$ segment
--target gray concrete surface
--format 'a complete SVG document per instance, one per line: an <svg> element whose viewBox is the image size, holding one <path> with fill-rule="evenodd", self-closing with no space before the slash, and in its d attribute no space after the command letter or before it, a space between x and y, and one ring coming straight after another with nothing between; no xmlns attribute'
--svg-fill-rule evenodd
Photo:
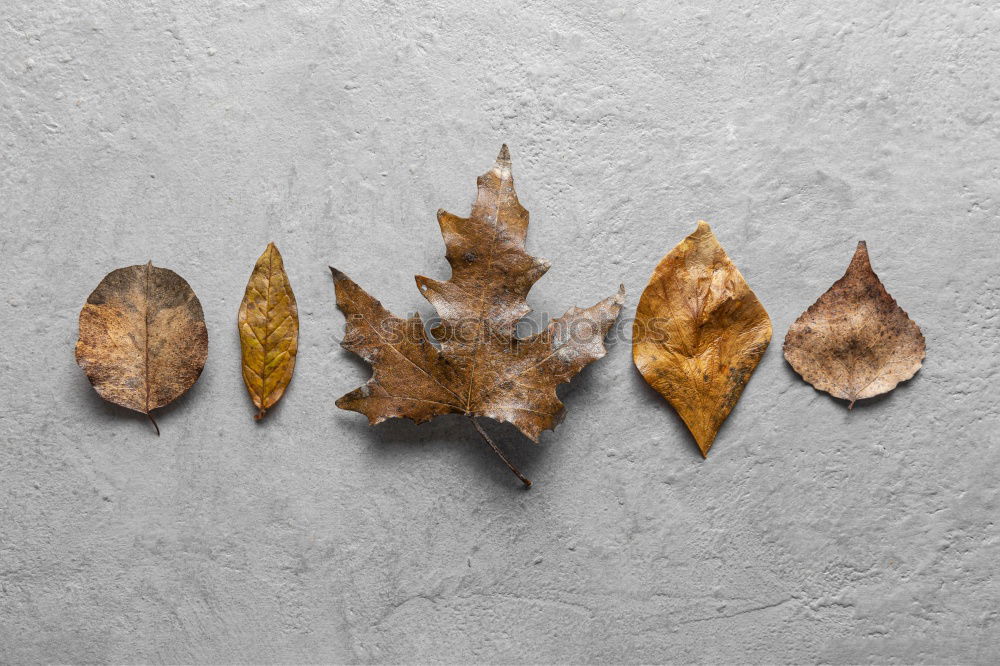
<svg viewBox="0 0 1000 666"><path fill-rule="evenodd" d="M1000 7L991 2L842 0L838 2L343 2L92 2L5 0L0 23L3 405L0 415L0 655L1 662L651 662L996 663L1000 658L998 370L1000 274ZM568 419L536 447L505 425L490 428L536 483L525 493L461 418L374 427L332 403L369 374L336 344L344 322L334 306L328 263L346 271L398 313L429 312L411 277L448 275L434 211L468 212L476 181L505 141L510 143L520 197L533 216L528 248L554 264L530 300L543 315L594 302L625 282L629 317L656 261L703 218L708 220L773 317L775 340L705 462L670 408L639 379L623 341L567 389ZM203 301L210 332L209 365L192 392L161 414L159 439L144 419L101 402L72 358L79 309L106 271L149 260L185 275ZM859 238L868 241L876 270L929 340L926 366L913 381L852 411L799 380L781 358L780 341L793 319L842 273ZM299 365L285 402L258 426L241 382L235 316L252 263L270 239L281 248L302 310Z"/></svg>

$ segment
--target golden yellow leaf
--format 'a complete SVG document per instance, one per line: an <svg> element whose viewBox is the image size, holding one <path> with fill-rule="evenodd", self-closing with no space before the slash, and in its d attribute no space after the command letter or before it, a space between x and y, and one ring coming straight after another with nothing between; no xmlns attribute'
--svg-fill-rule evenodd
<svg viewBox="0 0 1000 666"><path fill-rule="evenodd" d="M258 420L282 397L291 379L295 364L299 326L296 302L279 251L273 243L269 243L257 262L251 275L239 310L238 323L241 342L243 377L248 391L258 411L254 418Z"/></svg>
<svg viewBox="0 0 1000 666"><path fill-rule="evenodd" d="M160 433L150 412L171 402L187 391L199 377L207 359L208 339L201 304L188 283L173 271L148 264L136 265L110 271L90 295L80 315L76 359L97 391L105 400L147 415Z"/></svg>
<svg viewBox="0 0 1000 666"><path fill-rule="evenodd" d="M672 404L694 437L703 456L707 455L721 426L735 405L770 341L772 328L766 311L719 243L706 222L699 221L696 231L683 240L660 261L640 299L633 329L633 361L645 380Z"/></svg>

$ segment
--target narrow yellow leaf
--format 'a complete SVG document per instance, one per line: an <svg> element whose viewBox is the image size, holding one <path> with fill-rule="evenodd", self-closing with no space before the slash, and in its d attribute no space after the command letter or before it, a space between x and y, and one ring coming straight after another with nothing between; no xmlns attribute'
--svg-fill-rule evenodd
<svg viewBox="0 0 1000 666"><path fill-rule="evenodd" d="M249 393L258 411L254 418L258 420L282 397L292 377L297 350L298 328L299 324L296 303L279 251L273 243L269 243L257 262L251 275L239 310L238 325L241 340L243 377Z"/></svg>

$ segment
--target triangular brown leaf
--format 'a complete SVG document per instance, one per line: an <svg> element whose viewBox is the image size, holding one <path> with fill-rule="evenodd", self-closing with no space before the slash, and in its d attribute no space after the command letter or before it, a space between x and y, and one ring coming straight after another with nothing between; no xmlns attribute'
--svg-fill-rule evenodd
<svg viewBox="0 0 1000 666"><path fill-rule="evenodd" d="M706 221L699 221L696 231L683 240L660 261L640 299L633 329L633 361L645 380L675 408L696 440L702 455L706 456L720 428L740 397L745 386L769 344L772 328L766 311L717 240Z"/></svg>
<svg viewBox="0 0 1000 666"><path fill-rule="evenodd" d="M258 410L254 418L260 420L271 407L281 399L292 377L296 359L299 323L296 303L280 253L273 243L269 243L257 262L248 282L238 316L238 326L241 342L243 378L249 394Z"/></svg>
<svg viewBox="0 0 1000 666"><path fill-rule="evenodd" d="M418 276L416 280L419 290L436 309L442 322L434 331L440 350L430 340L418 315L406 320L396 317L345 275L333 268L338 305L348 319L342 345L373 365L373 376L364 386L338 399L337 406L365 414L372 425L391 417L405 417L419 423L443 414L454 413L512 423L535 442L543 430L553 428L562 417L563 406L556 393L556 386L573 378L583 367L606 354L603 339L622 308L624 290L586 309L573 308L538 334L524 338L515 337L515 326L530 310L525 299L531 287L549 268L549 262L530 256L524 249L529 216L515 195L508 149L503 145L494 167L478 179L478 195L468 219L439 210L438 219L453 274L446 282Z"/></svg>
<svg viewBox="0 0 1000 666"><path fill-rule="evenodd" d="M201 374L207 357L208 338L201 304L187 282L171 270L155 267L150 263L115 270L108 274L91 294L80 314L79 339L76 345L76 358L97 392L107 401L149 415L151 410L167 405L188 390Z"/></svg>
<svg viewBox="0 0 1000 666"><path fill-rule="evenodd" d="M869 398L892 390L899 383L912 377L920 369L925 353L925 341L920 329L895 302L872 269L865 241L861 241L845 274L791 325L784 341L784 355L792 367L808 382L818 389L850 402L851 408L858 399Z"/></svg>

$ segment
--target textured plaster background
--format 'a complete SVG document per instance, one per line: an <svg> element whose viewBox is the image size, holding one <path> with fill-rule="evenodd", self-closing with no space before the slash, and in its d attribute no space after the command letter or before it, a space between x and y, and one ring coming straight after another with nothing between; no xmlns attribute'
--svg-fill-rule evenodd
<svg viewBox="0 0 1000 666"><path fill-rule="evenodd" d="M841 0L837 2L329 2L91 2L4 0L0 17L3 405L0 416L0 662L468 662L993 662L1000 659L1000 574L998 409L1000 253L1000 6L991 2ZM705 462L669 407L636 375L624 340L567 388L568 419L536 447L505 425L489 427L536 484L526 493L461 418L368 427L362 415L336 410L333 401L369 375L337 346L342 327L327 264L343 269L398 313L429 312L411 277L448 275L434 214L439 207L467 215L476 185L503 141L510 143L518 191L532 218L528 249L554 264L530 298L542 315L593 303L625 282L628 318L657 260L705 218L772 315L776 338ZM160 438L143 418L102 402L72 359L79 309L107 270L149 260L182 273L202 299L209 325L210 354L205 373L188 395L159 414ZM851 411L799 380L782 359L780 343L791 321L843 273L858 239L867 239L876 271L928 337L928 359L916 379ZM270 239L281 248L301 307L300 355L295 377L283 404L258 426L240 378L236 313L252 263Z"/></svg>

